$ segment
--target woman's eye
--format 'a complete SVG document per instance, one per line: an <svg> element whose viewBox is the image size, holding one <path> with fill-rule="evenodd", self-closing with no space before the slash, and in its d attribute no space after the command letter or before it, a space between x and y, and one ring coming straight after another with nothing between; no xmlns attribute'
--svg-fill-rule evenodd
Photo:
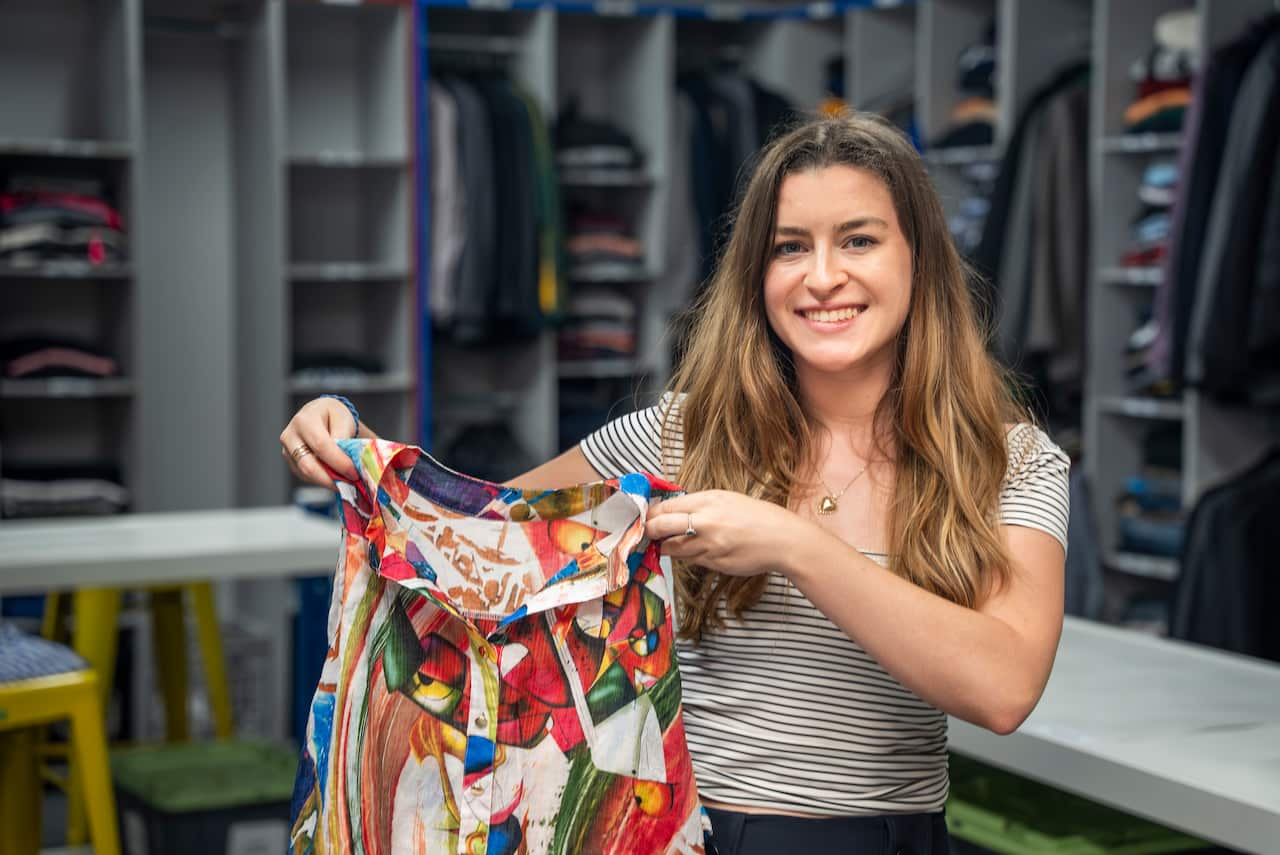
<svg viewBox="0 0 1280 855"><path fill-rule="evenodd" d="M793 241L778 243L775 248L775 254L780 256L791 255L803 251L803 247L799 242Z"/></svg>
<svg viewBox="0 0 1280 855"><path fill-rule="evenodd" d="M866 236L851 236L846 244L855 249L866 249L875 245L875 240Z"/></svg>

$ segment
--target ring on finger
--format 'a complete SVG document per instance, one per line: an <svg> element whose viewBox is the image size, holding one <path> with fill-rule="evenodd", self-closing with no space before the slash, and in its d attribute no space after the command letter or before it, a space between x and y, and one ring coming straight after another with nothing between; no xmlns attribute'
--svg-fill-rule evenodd
<svg viewBox="0 0 1280 855"><path fill-rule="evenodd" d="M298 462L304 457L315 452L305 443L301 443L289 452L294 462Z"/></svg>
<svg viewBox="0 0 1280 855"><path fill-rule="evenodd" d="M685 536L690 537L696 536L697 532L693 525L692 513L688 513L687 527L684 533Z"/></svg>

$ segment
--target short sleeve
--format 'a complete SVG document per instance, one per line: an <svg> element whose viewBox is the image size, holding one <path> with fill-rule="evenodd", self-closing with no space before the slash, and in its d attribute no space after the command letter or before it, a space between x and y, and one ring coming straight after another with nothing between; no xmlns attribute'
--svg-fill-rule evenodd
<svg viewBox="0 0 1280 855"><path fill-rule="evenodd" d="M665 478L673 478L680 465L683 445L676 423L668 438L669 445L664 455L662 431L664 414L669 414L670 396L665 394L659 404L630 413L609 422L583 439L579 445L589 464L604 478L612 478L635 472L645 472Z"/></svg>
<svg viewBox="0 0 1280 855"><path fill-rule="evenodd" d="M1009 453L1008 473L1000 497L1000 520L1002 524L1034 528L1052 535L1066 550L1069 513L1069 485L1070 459L1043 431L1031 424L1023 423L1010 430L1008 435Z"/></svg>

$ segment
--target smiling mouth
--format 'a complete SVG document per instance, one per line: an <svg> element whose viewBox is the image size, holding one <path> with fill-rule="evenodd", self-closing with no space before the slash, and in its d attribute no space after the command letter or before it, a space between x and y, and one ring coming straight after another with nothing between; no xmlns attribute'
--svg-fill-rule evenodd
<svg viewBox="0 0 1280 855"><path fill-rule="evenodd" d="M808 320L827 323L844 321L853 319L865 311L865 306L855 306L832 310L822 310L802 311L796 312Z"/></svg>

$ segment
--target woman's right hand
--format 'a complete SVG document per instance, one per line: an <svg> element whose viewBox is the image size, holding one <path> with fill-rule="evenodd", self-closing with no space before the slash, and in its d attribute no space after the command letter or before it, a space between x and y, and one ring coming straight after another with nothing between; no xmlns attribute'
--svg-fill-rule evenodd
<svg viewBox="0 0 1280 855"><path fill-rule="evenodd" d="M324 467L352 479L359 477L352 461L338 446L336 440L351 438L357 430L351 414L341 402L330 398L317 398L303 405L287 424L280 436L281 453L293 474L302 481L335 490L332 478Z"/></svg>

